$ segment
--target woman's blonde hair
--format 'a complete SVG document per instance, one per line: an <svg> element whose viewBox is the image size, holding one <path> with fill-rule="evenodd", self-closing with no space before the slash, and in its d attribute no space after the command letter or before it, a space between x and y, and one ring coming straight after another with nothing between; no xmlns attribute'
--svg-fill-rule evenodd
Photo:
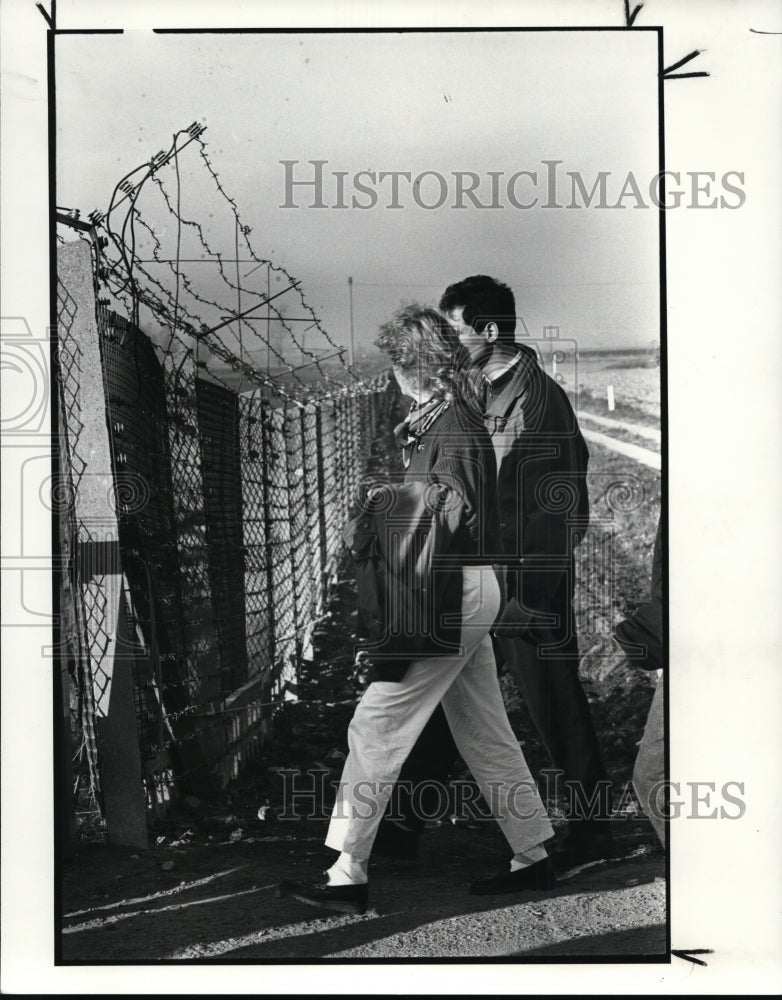
<svg viewBox="0 0 782 1000"><path fill-rule="evenodd" d="M397 311L388 322L382 325L375 343L406 376L416 382L421 389L431 388L434 395L448 399L471 392L467 385L466 373L470 356L459 340L458 334L441 314L434 309L412 304Z"/></svg>

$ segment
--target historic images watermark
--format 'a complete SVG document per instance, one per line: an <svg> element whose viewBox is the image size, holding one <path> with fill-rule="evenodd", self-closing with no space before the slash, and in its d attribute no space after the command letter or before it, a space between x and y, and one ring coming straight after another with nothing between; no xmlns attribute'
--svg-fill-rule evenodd
<svg viewBox="0 0 782 1000"><path fill-rule="evenodd" d="M330 169L328 159L311 159L305 162L285 159L278 161L283 168L284 199L279 208L350 209L401 209L414 206L424 210L453 209L619 209L682 208L703 209L739 209L746 201L744 171L728 170L719 175L714 171L661 171L646 179L632 172L564 170L561 159L545 159L532 169L485 171L479 172L467 170L443 172L431 168L414 174L411 170L358 170Z"/></svg>
<svg viewBox="0 0 782 1000"><path fill-rule="evenodd" d="M431 779L421 782L360 781L343 796L336 795L336 803L346 803L364 820L388 813L388 819L406 819L397 809L398 795L405 795L406 813L426 822L495 822L505 807L515 820L532 820L538 813L520 805L530 801L529 792L539 790L533 782L519 781L508 790L501 782L488 782L488 802L473 782L461 780L445 783ZM725 782L660 780L653 785L641 808L647 816L663 820L739 820L746 814L745 783L734 779ZM328 819L332 814L331 803L339 784L326 769L281 768L277 771L283 783L282 808L277 817L281 821L297 821L303 818ZM609 780L600 781L588 795L579 782L563 780L564 772L554 768L541 770L542 797L560 802L565 819L610 820L605 805L611 784ZM627 807L636 801L635 794L628 783L613 804L612 817L627 815Z"/></svg>

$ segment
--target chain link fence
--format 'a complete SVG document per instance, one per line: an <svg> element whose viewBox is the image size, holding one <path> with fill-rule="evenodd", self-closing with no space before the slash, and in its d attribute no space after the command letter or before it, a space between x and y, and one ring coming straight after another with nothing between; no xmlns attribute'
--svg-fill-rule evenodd
<svg viewBox="0 0 782 1000"><path fill-rule="evenodd" d="M186 794L207 795L237 776L270 739L274 705L297 696L298 667L311 653L311 632L324 612L342 550L340 533L376 439L390 430L393 393L386 373L307 402L279 396L265 387L240 393L207 377L190 349L162 353L134 323L98 302L94 316L79 316L66 282L59 281L59 411L63 484L60 553L67 570L61 602L66 622L74 808L100 829L108 774L96 720L107 713L119 648L131 670L139 775L147 818L164 812L171 801ZM105 430L112 467L113 505L119 540L117 565L109 568L123 590L119 601L106 584L108 568L91 564L78 549L91 532L75 498L81 478L91 475L91 439L81 419L84 408L105 408ZM85 336L98 338L103 399L85 398L80 369Z"/></svg>

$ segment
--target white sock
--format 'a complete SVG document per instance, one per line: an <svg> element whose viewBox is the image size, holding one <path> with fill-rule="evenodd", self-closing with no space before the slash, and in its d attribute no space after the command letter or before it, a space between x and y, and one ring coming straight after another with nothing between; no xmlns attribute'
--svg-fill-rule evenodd
<svg viewBox="0 0 782 1000"><path fill-rule="evenodd" d="M511 872L520 870L543 860L547 857L547 852L541 843L523 852L515 854L510 864L510 868Z"/></svg>
<svg viewBox="0 0 782 1000"><path fill-rule="evenodd" d="M368 880L368 860L360 860L347 853L342 852L333 866L327 872L329 885L341 886L355 884L366 884Z"/></svg>

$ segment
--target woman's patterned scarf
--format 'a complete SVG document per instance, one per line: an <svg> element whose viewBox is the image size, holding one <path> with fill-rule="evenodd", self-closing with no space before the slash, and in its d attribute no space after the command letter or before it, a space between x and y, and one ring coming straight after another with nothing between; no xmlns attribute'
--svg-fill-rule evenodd
<svg viewBox="0 0 782 1000"><path fill-rule="evenodd" d="M417 447L419 451L423 448L422 439L425 433L432 425L451 405L451 400L436 397L420 404L413 400L408 415L404 421L395 427L394 431L396 442L402 449L403 464L405 468L409 466L413 447Z"/></svg>

